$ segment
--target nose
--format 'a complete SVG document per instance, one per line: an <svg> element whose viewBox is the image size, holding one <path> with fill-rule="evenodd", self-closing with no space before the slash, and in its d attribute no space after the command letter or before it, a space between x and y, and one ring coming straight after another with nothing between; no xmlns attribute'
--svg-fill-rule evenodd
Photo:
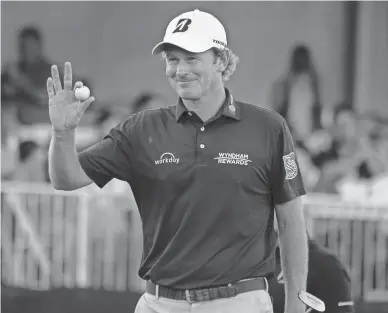
<svg viewBox="0 0 388 313"><path fill-rule="evenodd" d="M187 65L182 63L179 64L176 69L176 74L179 76L183 77L189 74L189 71Z"/></svg>

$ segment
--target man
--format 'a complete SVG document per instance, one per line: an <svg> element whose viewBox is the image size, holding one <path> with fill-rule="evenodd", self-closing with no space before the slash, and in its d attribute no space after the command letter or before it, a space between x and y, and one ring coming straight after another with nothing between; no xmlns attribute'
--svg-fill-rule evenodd
<svg viewBox="0 0 388 313"><path fill-rule="evenodd" d="M144 110L161 108L166 106L164 99L161 95L158 94L153 92L147 91L148 92L143 92L136 96L134 100L131 102L129 110L133 112L131 113L136 113L140 112Z"/></svg>
<svg viewBox="0 0 388 313"><path fill-rule="evenodd" d="M145 294L140 299L136 309L138 313L159 312L179 313L184 312L272 312L272 304L267 289L266 277L273 273L276 242L273 226L275 211L280 225L280 242L286 282L286 312L304 312L304 306L298 298L298 293L306 288L307 270L307 243L302 206L300 196L305 193L294 152L293 142L284 119L275 112L237 101L223 85L235 69L237 58L227 45L226 31L218 19L207 13L196 10L184 13L173 19L167 27L164 40L153 49L153 54L162 53L166 63L166 74L170 84L179 96L177 104L166 108L143 111L131 116L110 131L103 141L77 155L74 146L74 131L87 107L95 98L90 98L83 102L77 102L72 89L71 65L66 62L63 89L61 85L57 68L53 65L52 76L48 80L49 108L53 129L50 151L50 176L56 189L73 190L95 182L101 188L113 178L127 181L132 188L143 224L143 256L139 272L140 277L147 281Z"/></svg>
<svg viewBox="0 0 388 313"><path fill-rule="evenodd" d="M29 123L48 121L47 111L42 109L42 105L47 102L47 95L44 86L47 75L49 75L51 66L44 54L43 49L43 37L39 29L33 26L26 26L19 31L18 40L18 58L17 62L10 63L5 66L5 70L2 74L2 101L9 101L19 106L20 119L25 123Z"/></svg>
<svg viewBox="0 0 388 313"><path fill-rule="evenodd" d="M347 270L340 260L334 254L324 247L320 245L313 239L309 236L308 241L308 252L309 250L308 265L307 292L317 297L325 303L325 313L354 313L351 291L351 282L349 274ZM284 275L281 264L279 249L276 249L276 268L275 275L269 281L269 291L273 299L273 303L274 313L284 313Z"/></svg>
<svg viewBox="0 0 388 313"><path fill-rule="evenodd" d="M47 149L43 147L36 142L31 140L28 140L20 142L19 147L19 159L17 168L13 174L12 179L17 181L34 182L48 182L47 163Z"/></svg>
<svg viewBox="0 0 388 313"><path fill-rule="evenodd" d="M17 116L17 111L15 106L10 102L2 101L1 106L1 160L2 164L1 169L1 180L10 180L18 166L18 153L19 143L20 139L18 137L17 130L20 125Z"/></svg>
<svg viewBox="0 0 388 313"><path fill-rule="evenodd" d="M321 176L317 183L316 190L320 192L328 192L333 193L338 192L338 186L341 180L352 178L359 179L369 179L385 171L386 167L384 156L380 156L375 146L368 133L359 130L357 126L357 116L349 104L343 103L335 107L333 116L334 120L334 124L332 128L332 139L330 145L324 146L321 151L317 149L315 153L311 152L313 165L321 169Z"/></svg>
<svg viewBox="0 0 388 313"><path fill-rule="evenodd" d="M47 77L50 72L50 63L48 63L43 52L43 39L40 30L35 27L28 26L21 29L18 36L18 62L7 64L5 70L2 74L2 86L3 84L2 96L3 100L7 100L10 98L25 102L31 105L41 105L48 100L44 90L41 90Z"/></svg>

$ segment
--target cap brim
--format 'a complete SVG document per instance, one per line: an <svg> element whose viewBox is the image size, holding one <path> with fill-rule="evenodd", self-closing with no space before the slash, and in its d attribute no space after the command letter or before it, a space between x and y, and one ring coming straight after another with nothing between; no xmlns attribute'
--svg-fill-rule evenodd
<svg viewBox="0 0 388 313"><path fill-rule="evenodd" d="M166 45L173 45L187 51L194 53L201 53L206 51L212 48L212 46L205 45L196 43L192 41L175 40L167 41L169 40L164 40L156 45L153 49L152 51L152 55L156 55L161 53L165 48Z"/></svg>

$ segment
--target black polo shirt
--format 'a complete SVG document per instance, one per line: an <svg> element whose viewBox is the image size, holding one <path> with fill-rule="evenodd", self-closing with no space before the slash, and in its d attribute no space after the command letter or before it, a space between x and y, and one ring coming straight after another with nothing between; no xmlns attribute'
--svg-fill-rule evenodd
<svg viewBox="0 0 388 313"><path fill-rule="evenodd" d="M85 172L101 188L113 178L127 181L131 186L143 224L143 257L139 272L140 277L158 284L183 289L222 285L250 277L265 276L275 271L274 252L276 241L273 228L274 204L287 202L305 193L301 177L298 171L290 132L283 118L273 111L236 101L227 90L226 101L216 116L204 124L194 113L188 112L180 99L176 105L161 109L147 110L131 116L110 131L105 139L80 154L80 163Z"/></svg>
<svg viewBox="0 0 388 313"><path fill-rule="evenodd" d="M308 268L307 291L308 292L324 301L326 306L325 313L350 313L354 312L351 294L351 283L348 271L336 256L328 250L317 243L313 240L309 238L309 263ZM283 313L285 304L284 279L281 267L280 255L277 248L277 254L276 262L277 266L276 275L269 280L269 292L273 299L274 313Z"/></svg>

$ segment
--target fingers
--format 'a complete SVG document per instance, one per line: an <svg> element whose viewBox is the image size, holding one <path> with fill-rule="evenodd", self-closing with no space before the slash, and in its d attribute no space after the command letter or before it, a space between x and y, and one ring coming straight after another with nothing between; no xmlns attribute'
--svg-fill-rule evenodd
<svg viewBox="0 0 388 313"><path fill-rule="evenodd" d="M80 81L77 81L74 86L73 91L74 91L78 88L82 87L83 85L84 84Z"/></svg>
<svg viewBox="0 0 388 313"><path fill-rule="evenodd" d="M71 64L70 62L66 62L64 66L64 90L67 91L71 91L72 87L72 69Z"/></svg>
<svg viewBox="0 0 388 313"><path fill-rule="evenodd" d="M58 92L62 90L62 87L59 75L58 67L55 65L54 64L51 68L51 71L55 92Z"/></svg>
<svg viewBox="0 0 388 313"><path fill-rule="evenodd" d="M86 111L89 106L95 99L94 97L89 97L88 99L83 102L80 103L80 109L82 115L85 111Z"/></svg>
<svg viewBox="0 0 388 313"><path fill-rule="evenodd" d="M52 99L55 95L54 86L52 77L49 77L47 80L47 91L49 99Z"/></svg>

